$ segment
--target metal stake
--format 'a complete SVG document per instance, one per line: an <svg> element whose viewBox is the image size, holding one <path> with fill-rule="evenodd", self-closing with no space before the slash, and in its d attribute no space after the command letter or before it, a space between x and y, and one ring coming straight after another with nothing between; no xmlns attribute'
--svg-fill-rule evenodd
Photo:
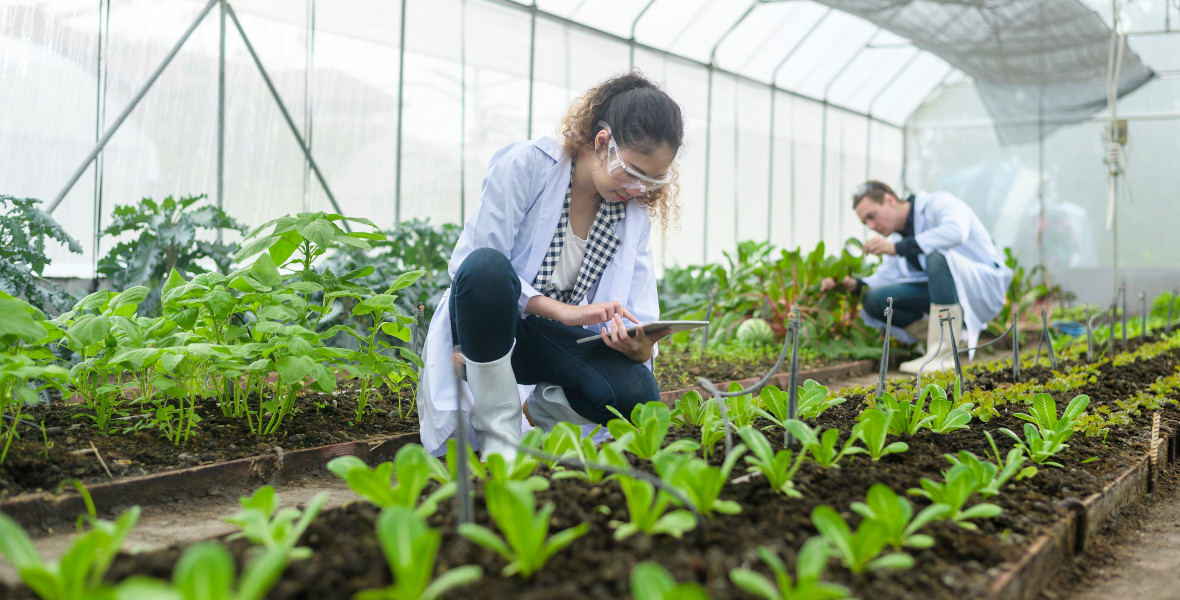
<svg viewBox="0 0 1180 600"><path fill-rule="evenodd" d="M710 335L711 321L711 317L715 304L716 295L718 290L715 286L710 292L705 319L706 323L703 334L702 350L702 354L707 353L707 347Z"/></svg>
<svg viewBox="0 0 1180 600"><path fill-rule="evenodd" d="M885 315L886 323L882 354L880 364L879 378L875 397L879 398L883 396L885 390L887 370L888 369L891 329L891 322L893 311L893 297L887 297L887 306L885 310Z"/></svg>
<svg viewBox="0 0 1180 600"><path fill-rule="evenodd" d="M1020 378L1021 370L1019 347L1019 337L1018 326L1020 315L1020 310L1017 306L1014 310L1014 319L1012 331L1013 335L1013 381L1018 382Z"/></svg>
<svg viewBox="0 0 1180 600"><path fill-rule="evenodd" d="M1043 331L1042 336L1044 337L1050 362L1050 367L1052 370L1056 370L1057 364L1055 353L1052 344L1052 339L1050 335L1050 329L1048 323L1048 316L1045 308L1043 306L1041 310L1043 325Z"/></svg>
<svg viewBox="0 0 1180 600"><path fill-rule="evenodd" d="M954 324L954 314L947 311L946 321L948 330L956 374L960 385L963 380L962 367L957 347L957 330Z"/></svg>
<svg viewBox="0 0 1180 600"><path fill-rule="evenodd" d="M788 419L795 419L797 414L798 392L798 355L799 333L801 326L800 315L797 308L793 308L792 311L791 321L793 325L791 333L792 354L791 359L788 383L789 390L788 395L788 409L787 413ZM789 434L785 438L788 448L793 444L793 440Z"/></svg>
<svg viewBox="0 0 1180 600"><path fill-rule="evenodd" d="M1141 326L1141 333L1140 337L1141 341L1145 343L1148 329L1148 315L1146 297L1145 292L1141 291L1139 295L1142 307Z"/></svg>
<svg viewBox="0 0 1180 600"><path fill-rule="evenodd" d="M1108 339L1106 352L1107 356L1113 356L1114 330L1117 312L1117 294L1116 299L1112 304L1110 310L1110 314L1111 318L1108 329Z"/></svg>
<svg viewBox="0 0 1180 600"><path fill-rule="evenodd" d="M1125 284L1120 284L1119 289L1119 294L1122 300L1122 316L1121 320L1122 330L1122 346L1125 350L1127 346L1127 302Z"/></svg>

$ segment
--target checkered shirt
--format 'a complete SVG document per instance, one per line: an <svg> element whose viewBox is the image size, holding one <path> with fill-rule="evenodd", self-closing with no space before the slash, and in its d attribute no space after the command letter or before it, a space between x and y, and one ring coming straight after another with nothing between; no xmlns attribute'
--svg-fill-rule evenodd
<svg viewBox="0 0 1180 600"><path fill-rule="evenodd" d="M533 287L548 297L573 305L579 304L597 281L617 251L620 241L612 227L626 217L626 204L601 201L594 221L589 231L587 249L581 264L577 280L572 290L557 290L551 280L562 251L566 234L569 229L569 216L572 191L572 165L571 178L565 196L561 217L539 271L533 283Z"/></svg>

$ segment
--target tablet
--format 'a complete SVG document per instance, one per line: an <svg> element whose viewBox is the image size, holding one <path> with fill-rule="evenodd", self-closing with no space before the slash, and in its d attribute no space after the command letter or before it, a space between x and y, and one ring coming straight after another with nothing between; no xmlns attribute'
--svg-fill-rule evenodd
<svg viewBox="0 0 1180 600"><path fill-rule="evenodd" d="M708 325L709 321L670 320L666 321L653 321L641 324L646 334L651 334L662 331L666 329L672 329L671 333L676 333L702 327ZM603 340L599 334L595 334L579 339L576 343L588 343ZM627 328L628 335L633 335L640 325L634 325Z"/></svg>

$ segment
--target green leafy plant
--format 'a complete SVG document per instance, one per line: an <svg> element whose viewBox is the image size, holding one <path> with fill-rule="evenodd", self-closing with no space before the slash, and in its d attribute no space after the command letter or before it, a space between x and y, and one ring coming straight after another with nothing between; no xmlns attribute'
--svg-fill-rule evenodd
<svg viewBox="0 0 1180 600"><path fill-rule="evenodd" d="M72 295L42 277L43 270L51 262L45 253L47 239L62 243L71 253L82 254L82 245L71 236L48 214L38 208L41 201L29 198L17 198L0 193L0 291L25 299L39 310L62 310L74 301Z"/></svg>
<svg viewBox="0 0 1180 600"><path fill-rule="evenodd" d="M934 542L931 536L917 533L927 524L946 515L950 508L944 504L933 504L926 507L915 517L910 502L897 494L885 484L874 484L868 491L865 502L854 502L850 509L859 514L865 519L876 521L882 524L886 533L888 542L895 550L899 550L904 546L915 548L930 548Z"/></svg>
<svg viewBox="0 0 1180 600"><path fill-rule="evenodd" d="M362 591L353 597L359 600L433 600L442 597L444 593L457 587L470 584L480 579L483 573L479 566L467 565L451 569L435 579L433 574L442 534L429 527L423 518L407 507L391 506L382 510L377 522L377 536L393 577L393 584L383 589Z"/></svg>
<svg viewBox="0 0 1180 600"><path fill-rule="evenodd" d="M90 519L91 529L76 536L58 562L46 562L41 559L27 534L6 515L0 514L0 551L12 564L22 581L43 600L84 600L113 597L111 587L102 580L126 537L140 516L140 508L136 506L121 513L114 522L98 519Z"/></svg>
<svg viewBox="0 0 1180 600"><path fill-rule="evenodd" d="M738 432L752 456L745 456L745 461L750 464L748 471L761 473L766 479L772 489L791 497L801 497L800 493L796 491L792 482L793 477L800 467L806 454L801 451L796 459L791 449L783 449L775 452L764 435L756 429L749 427L743 427Z"/></svg>
<svg viewBox="0 0 1180 600"><path fill-rule="evenodd" d="M640 532L650 535L669 535L679 539L685 532L693 530L697 525L696 517L687 510L667 510L674 500L668 492L662 489L657 490L652 483L644 479L631 477L624 474L618 474L613 476L618 482L626 500L630 518L629 522L611 521L610 525L615 528L614 539L621 540ZM602 451L610 463L622 468L630 467L623 454L611 446L606 446Z"/></svg>
<svg viewBox="0 0 1180 600"><path fill-rule="evenodd" d="M707 461L693 455L670 451L664 451L657 454L652 460L657 472L663 480L679 489L703 516L712 516L714 511L726 514L737 514L741 510L740 505L733 501L720 499L720 495L734 466L747 449L739 443L725 458L721 467L710 466Z"/></svg>
<svg viewBox="0 0 1180 600"><path fill-rule="evenodd" d="M663 449L663 443L671 423L671 411L663 402L653 401L648 403L638 404L633 408L629 421L613 407L608 405L608 409L619 417L606 423L608 430L617 441L629 435L625 448L637 457L652 459L659 451L684 452L695 451L698 447L697 442L687 439L678 439Z"/></svg>
<svg viewBox="0 0 1180 600"><path fill-rule="evenodd" d="M771 569L775 579L771 580L751 569L737 568L730 571L729 578L743 591L766 600L841 600L849 597L850 591L842 586L821 581L830 552L827 541L822 537L812 537L805 542L796 557L795 578L791 577L783 561L766 547L760 547L757 552L759 556Z"/></svg>
<svg viewBox="0 0 1180 600"><path fill-rule="evenodd" d="M265 551L247 564L235 586L235 569L233 557L226 548L216 541L205 541L191 546L182 554L173 571L173 577L170 583L139 575L130 577L118 585L115 596L120 600L261 600L277 581L290 561L290 557L282 550Z"/></svg>
<svg viewBox="0 0 1180 600"><path fill-rule="evenodd" d="M716 404L702 398L697 390L690 390L674 402L675 408L672 412L672 423L678 427L683 427L691 425L703 426L705 419L711 414L719 414Z"/></svg>
<svg viewBox="0 0 1180 600"><path fill-rule="evenodd" d="M927 478L922 478L919 483L921 488L910 489L908 493L924 496L934 503L944 505L948 508L944 518L950 519L962 527L969 529L977 529L970 519L997 517L1002 510L998 505L987 503L979 503L966 509L962 508L975 491L986 488L991 482L981 480L982 474L967 464L957 464L944 473L945 481L939 484Z"/></svg>
<svg viewBox="0 0 1180 600"><path fill-rule="evenodd" d="M908 569L915 563L910 555L900 552L880 555L891 540L887 526L879 521L870 519L862 519L854 533L841 515L830 507L822 505L815 508L811 514L812 521L829 548L842 562L850 572L859 573L869 570L884 569Z"/></svg>
<svg viewBox="0 0 1180 600"><path fill-rule="evenodd" d="M327 463L328 469L346 481L351 489L368 501L383 508L397 506L412 509L420 516L426 517L434 513L440 502L454 495L455 485L442 462L428 454L422 446L415 444L407 444L397 451L393 462L385 462L372 469L356 456L340 456ZM432 480L442 484L423 500L421 495Z"/></svg>
<svg viewBox="0 0 1180 600"><path fill-rule="evenodd" d="M496 552L510 562L502 571L503 576L518 574L527 579L543 567L549 558L589 530L588 524L583 523L557 533L552 538L548 535L550 519L555 506L550 502L537 511L533 489L524 482L509 480L499 481L489 480L484 488L488 512L504 537L501 537L486 527L473 523L460 524L458 533L473 542Z"/></svg>
<svg viewBox="0 0 1180 600"><path fill-rule="evenodd" d="M824 468L838 467L841 459L847 455L860 453L866 450L852 445L858 439L855 434L849 436L845 443L837 451L837 446L839 442L839 431L835 427L825 430L821 428L813 429L804 422L797 420L788 420L785 424L786 430L800 442L803 452L811 455L814 462Z"/></svg>
<svg viewBox="0 0 1180 600"><path fill-rule="evenodd" d="M874 409L870 408L863 411L860 416L862 420L854 427L852 436L861 440L865 446L865 450L875 462L887 454L906 452L909 448L908 444L900 441L886 444L888 432L888 425L893 419L893 411L886 409Z"/></svg>
<svg viewBox="0 0 1180 600"><path fill-rule="evenodd" d="M159 303L158 289L174 269L185 277L208 271L201 262L212 262L221 274L229 273L235 244L198 239L204 230L214 232L229 230L243 233L246 227L212 203L193 207L206 198L204 194L175 200L170 196L158 203L146 197L138 205L116 205L111 222L101 233L105 236L128 239L117 243L98 263L97 271L108 278L112 287L119 289L140 285L147 285L153 291L145 300L143 308L147 313L155 313Z"/></svg>
<svg viewBox="0 0 1180 600"><path fill-rule="evenodd" d="M1034 397L1031 414L1016 413L1016 417L1026 420L1023 441L1015 432L1002 427L1000 431L1013 438L1017 446L1023 450L1032 462L1064 468L1062 464L1048 460L1070 446L1064 442L1071 437L1078 419L1089 403L1089 397L1084 395L1076 396L1068 405L1059 419L1056 413L1056 405L1052 397L1047 394L1038 394Z"/></svg>
<svg viewBox="0 0 1180 600"><path fill-rule="evenodd" d="M571 469L559 470L552 475L553 479L573 478L582 479L591 483L602 481L605 475L602 470L593 468L588 465L600 462L600 451L598 445L594 443L594 439L601 427L596 427L589 435L583 436L580 427L564 421L556 424L546 439L543 450L551 454L578 461L583 465L582 469Z"/></svg>
<svg viewBox="0 0 1180 600"><path fill-rule="evenodd" d="M980 492L985 499L999 492L1001 486L1014 476L1018 481L1035 475L1038 471L1037 466L1020 467L1028 460L1022 447L1015 447L1010 449L1005 458L1001 455L990 432L985 431L984 434L988 441L991 451L987 457L995 462L998 468L996 476L991 483L984 487Z"/></svg>
<svg viewBox="0 0 1180 600"><path fill-rule="evenodd" d="M244 538L270 552L279 552L290 559L306 558L312 554L310 548L295 546L299 538L322 509L328 498L327 492L322 492L314 497L303 510L290 507L279 510L279 499L272 485L259 487L251 496L243 496L240 500L242 508L236 515L223 520L240 528L240 532L231 535L229 539Z"/></svg>
<svg viewBox="0 0 1180 600"><path fill-rule="evenodd" d="M707 600L710 596L696 583L677 583L664 567L654 562L647 561L637 564L631 571L631 589L633 600Z"/></svg>
<svg viewBox="0 0 1180 600"><path fill-rule="evenodd" d="M706 413L703 421L700 426L701 434L701 446L702 456L707 459L713 454L713 448L725 438L725 423L719 414L710 413Z"/></svg>
<svg viewBox="0 0 1180 600"><path fill-rule="evenodd" d="M815 419L831 407L844 403L846 398L836 398L828 399L829 389L815 381L809 379L798 389L796 418L800 420ZM766 386L760 394L762 407L758 411L760 415L778 425L782 428L787 419L789 395L774 386Z"/></svg>

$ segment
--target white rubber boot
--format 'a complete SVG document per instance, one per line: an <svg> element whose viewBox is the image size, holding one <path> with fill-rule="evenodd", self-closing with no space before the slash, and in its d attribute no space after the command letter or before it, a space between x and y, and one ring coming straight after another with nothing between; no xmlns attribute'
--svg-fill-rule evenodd
<svg viewBox="0 0 1180 600"><path fill-rule="evenodd" d="M570 405L562 387L546 382L539 383L527 400L528 410L534 425L547 433L552 431L556 424L563 421L579 426L594 423L576 412Z"/></svg>
<svg viewBox="0 0 1180 600"><path fill-rule="evenodd" d="M513 347L502 358L482 363L465 358L467 380L474 399L474 404L471 413L471 420L484 460L492 454L499 454L511 463L515 459L522 434L522 407L511 361Z"/></svg>
<svg viewBox="0 0 1180 600"><path fill-rule="evenodd" d="M947 305L931 304L927 320L926 350L923 356L913 360L904 362L898 367L901 372L909 374L917 374L922 365L930 361L923 372L928 373L952 369L954 362L951 340L949 336L956 335L961 328L963 321L963 313L960 304ZM941 326L939 311L945 309L949 309L954 318L952 328ZM941 334L941 348L939 347L940 341Z"/></svg>
<svg viewBox="0 0 1180 600"><path fill-rule="evenodd" d="M929 330L929 315L925 315L913 323L902 328L916 340L922 340L927 338Z"/></svg>

